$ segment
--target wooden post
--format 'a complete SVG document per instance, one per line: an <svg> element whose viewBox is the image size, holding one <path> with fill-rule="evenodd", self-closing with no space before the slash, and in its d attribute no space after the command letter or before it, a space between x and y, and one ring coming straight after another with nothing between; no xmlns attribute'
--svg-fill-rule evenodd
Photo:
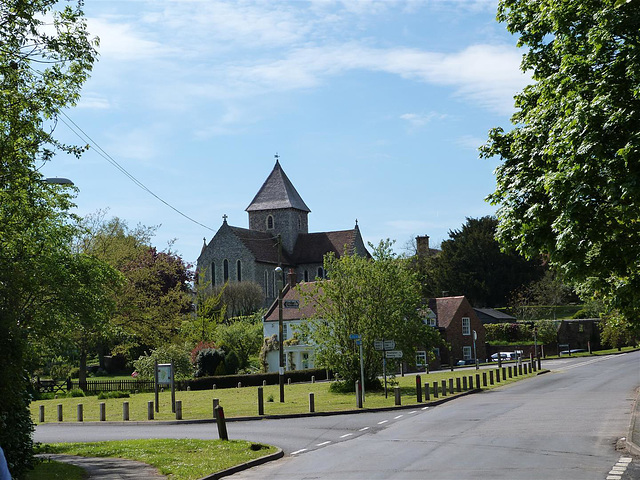
<svg viewBox="0 0 640 480"><path fill-rule="evenodd" d="M311 383L315 383L315 376L311 376Z"/></svg>
<svg viewBox="0 0 640 480"><path fill-rule="evenodd" d="M401 405L401 394L399 385L394 387L395 401L395 405L397 406Z"/></svg>
<svg viewBox="0 0 640 480"><path fill-rule="evenodd" d="M434 398L438 398L438 382L436 381L433 382Z"/></svg>
<svg viewBox="0 0 640 480"><path fill-rule="evenodd" d="M508 369L508 374L509 378L512 378L513 376L513 370L512 366L509 366Z"/></svg>
<svg viewBox="0 0 640 480"><path fill-rule="evenodd" d="M494 385L494 372L493 370L489 370L489 381L490 385Z"/></svg>
<svg viewBox="0 0 640 480"><path fill-rule="evenodd" d="M219 405L219 400L218 398L214 398L213 401L213 417L216 418L215 416L216 414L215 408Z"/></svg>
<svg viewBox="0 0 640 480"><path fill-rule="evenodd" d="M442 395L443 397L447 395L447 391L446 380L442 380L441 383L442 391Z"/></svg>
<svg viewBox="0 0 640 480"><path fill-rule="evenodd" d="M363 408L362 392L360 380L356 380L355 384L356 394L356 404L357 408Z"/></svg>
<svg viewBox="0 0 640 480"><path fill-rule="evenodd" d="M154 402L152 401L148 401L147 404L147 414L148 420L153 420L154 418Z"/></svg>
<svg viewBox="0 0 640 480"><path fill-rule="evenodd" d="M77 407L77 421L79 422L83 422L83 404L78 404Z"/></svg>
<svg viewBox="0 0 640 480"><path fill-rule="evenodd" d="M260 416L264 415L264 402L263 391L263 387L258 387L257 392L258 413L259 417Z"/></svg>
<svg viewBox="0 0 640 480"><path fill-rule="evenodd" d="M480 389L481 387L480 379L480 375L478 372L475 376L475 385L477 389Z"/></svg>
<svg viewBox="0 0 640 480"><path fill-rule="evenodd" d="M420 375L416 375L416 391L417 403L422 403L422 390L421 377Z"/></svg>
<svg viewBox="0 0 640 480"><path fill-rule="evenodd" d="M482 373L482 384L485 388L487 385L487 373L488 372L484 371Z"/></svg>
<svg viewBox="0 0 640 480"><path fill-rule="evenodd" d="M44 423L45 421L45 407L44 405L40 405L39 408L39 421L40 423Z"/></svg>
<svg viewBox="0 0 640 480"><path fill-rule="evenodd" d="M129 421L130 412L129 403L130 402L125 401L122 406L123 408L123 421Z"/></svg>
<svg viewBox="0 0 640 480"><path fill-rule="evenodd" d="M456 390L459 394L461 391L461 381L460 377L457 377L456 380ZM466 377L465 379L465 385L466 383Z"/></svg>
<svg viewBox="0 0 640 480"><path fill-rule="evenodd" d="M226 420L224 415L223 406L217 405L214 411L214 416L215 416L218 429L219 437L221 440L228 441L228 437L226 425Z"/></svg>
<svg viewBox="0 0 640 480"><path fill-rule="evenodd" d="M452 394L454 393L454 379L452 378L450 378L448 384L449 382L449 393Z"/></svg>
<svg viewBox="0 0 640 480"><path fill-rule="evenodd" d="M58 404L57 407L57 414L58 422L62 422L63 420L63 408L62 404Z"/></svg>
<svg viewBox="0 0 640 480"><path fill-rule="evenodd" d="M467 391L468 389L468 383L466 375L462 380L462 387L463 391Z"/></svg>
<svg viewBox="0 0 640 480"><path fill-rule="evenodd" d="M496 370L496 382L499 383L501 382L501 370L500 368Z"/></svg>
<svg viewBox="0 0 640 480"><path fill-rule="evenodd" d="M309 395L309 411L310 413L314 413L315 411L315 404L314 393L310 392Z"/></svg>
<svg viewBox="0 0 640 480"><path fill-rule="evenodd" d="M182 401L180 400L176 400L175 405L175 410L176 420L182 420Z"/></svg>
<svg viewBox="0 0 640 480"><path fill-rule="evenodd" d="M100 402L99 405L99 413L100 421L106 421L106 403L104 402Z"/></svg>
<svg viewBox="0 0 640 480"><path fill-rule="evenodd" d="M424 386L424 392L425 402L431 401L430 400L430 390L429 383L425 383Z"/></svg>

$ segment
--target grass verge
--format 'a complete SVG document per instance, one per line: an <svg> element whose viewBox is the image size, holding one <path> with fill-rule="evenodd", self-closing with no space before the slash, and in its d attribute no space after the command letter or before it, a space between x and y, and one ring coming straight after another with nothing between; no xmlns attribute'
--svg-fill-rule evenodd
<svg viewBox="0 0 640 480"><path fill-rule="evenodd" d="M174 480L193 480L277 452L275 447L239 440L224 441L218 440L172 439L148 439L142 440L108 441L103 442L44 444L39 447L37 453L46 453L67 454L91 457L115 457L140 461L156 467L164 475ZM36 480L49 477L35 477Z"/></svg>

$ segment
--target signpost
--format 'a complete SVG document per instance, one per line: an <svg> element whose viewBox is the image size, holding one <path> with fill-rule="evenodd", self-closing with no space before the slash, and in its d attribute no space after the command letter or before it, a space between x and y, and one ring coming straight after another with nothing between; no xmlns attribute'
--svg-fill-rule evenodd
<svg viewBox="0 0 640 480"><path fill-rule="evenodd" d="M351 334L349 339L355 340L357 345L359 346L360 361L361 379L362 401L364 404L365 396L364 373L363 358L363 349L361 335L359 334Z"/></svg>
<svg viewBox="0 0 640 480"><path fill-rule="evenodd" d="M384 339L380 340L374 340L374 346L375 350L383 351L383 372L385 383L385 399L388 395L387 385L386 364L386 358L402 358L403 352L398 350L393 350L396 345L394 340L387 340Z"/></svg>
<svg viewBox="0 0 640 480"><path fill-rule="evenodd" d="M174 367L173 363L163 364L158 364L156 361L154 371L155 383L155 411L159 413L159 386L170 386L171 392L172 412L175 413L175 394L174 371Z"/></svg>

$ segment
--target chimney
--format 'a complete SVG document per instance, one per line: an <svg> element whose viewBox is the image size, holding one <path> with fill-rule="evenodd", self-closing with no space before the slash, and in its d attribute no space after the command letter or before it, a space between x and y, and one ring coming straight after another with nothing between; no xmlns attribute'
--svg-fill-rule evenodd
<svg viewBox="0 0 640 480"><path fill-rule="evenodd" d="M297 281L297 276L294 269L290 268L288 272L288 282L290 289L294 287L296 285Z"/></svg>
<svg viewBox="0 0 640 480"><path fill-rule="evenodd" d="M429 255L429 236L426 235L422 236L416 236L416 247L418 259L421 260L426 259Z"/></svg>

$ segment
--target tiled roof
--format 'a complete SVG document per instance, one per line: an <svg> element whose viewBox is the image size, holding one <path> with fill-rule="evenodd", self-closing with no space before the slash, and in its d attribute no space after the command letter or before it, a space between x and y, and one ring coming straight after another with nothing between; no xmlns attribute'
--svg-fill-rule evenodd
<svg viewBox="0 0 640 480"><path fill-rule="evenodd" d="M486 315L484 316L490 317L497 320L511 321L515 321L516 318L502 311L490 308L474 308L477 314Z"/></svg>
<svg viewBox="0 0 640 480"><path fill-rule="evenodd" d="M241 240L244 245L249 249L254 256L256 261L266 263L278 264L278 253L277 240L272 234L238 227L229 226L234 235ZM286 251L283 250L281 262L285 265L290 265L291 263Z"/></svg>
<svg viewBox="0 0 640 480"><path fill-rule="evenodd" d="M355 229L341 231L325 232L303 234L299 234L294 249L292 257L293 261L297 264L314 263L322 263L324 255L329 252L333 252L339 257L345 254L345 245L347 245L347 254L353 254L354 244L356 233Z"/></svg>
<svg viewBox="0 0 640 480"><path fill-rule="evenodd" d="M300 289L306 292L312 292L316 286L316 282L300 282L292 289L287 285L283 298L283 320L295 320L312 318L315 314L316 310L316 304L313 299L309 300L299 292ZM277 300L271 305L264 318L264 322L279 321L278 301Z"/></svg>
<svg viewBox="0 0 640 480"><path fill-rule="evenodd" d="M250 204L246 209L246 212L275 209L292 208L306 212L310 211L295 188L282 169L277 160L274 168Z"/></svg>
<svg viewBox="0 0 640 480"><path fill-rule="evenodd" d="M431 299L429 301L429 308L436 314L438 325L438 327L447 328L457 312L465 298L464 296L458 296L454 297L446 297Z"/></svg>

